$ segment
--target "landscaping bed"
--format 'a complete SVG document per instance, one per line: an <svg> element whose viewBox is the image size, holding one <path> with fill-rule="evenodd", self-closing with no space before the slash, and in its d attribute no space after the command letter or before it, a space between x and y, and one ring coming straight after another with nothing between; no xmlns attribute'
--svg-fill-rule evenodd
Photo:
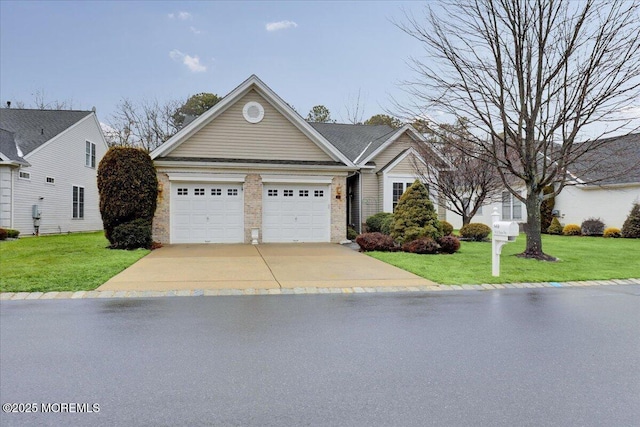
<svg viewBox="0 0 640 427"><path fill-rule="evenodd" d="M367 252L368 255L433 281L444 284L466 284L567 281L640 278L640 263L637 258L640 251L640 239L613 239L598 237L543 235L543 250L547 253L560 259L556 262L546 262L515 257L525 249L526 236L521 233L516 242L505 245L502 251L500 277L492 277L491 272L491 242L462 242L459 252L449 255L421 255L398 252Z"/></svg>
<svg viewBox="0 0 640 427"><path fill-rule="evenodd" d="M1 265L0 282L0 292L35 292L93 290L149 253L150 251L141 249L132 251L107 249L109 243L101 232L21 238L16 240L0 242L0 261Z"/></svg>

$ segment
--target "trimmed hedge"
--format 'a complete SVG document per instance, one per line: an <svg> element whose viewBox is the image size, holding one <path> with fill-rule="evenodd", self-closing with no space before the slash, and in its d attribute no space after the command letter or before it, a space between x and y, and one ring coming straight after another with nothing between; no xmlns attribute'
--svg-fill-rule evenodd
<svg viewBox="0 0 640 427"><path fill-rule="evenodd" d="M433 239L429 237L424 237L412 241L408 243L403 244L402 249L405 252L413 253L418 254L436 254L440 248L440 245Z"/></svg>
<svg viewBox="0 0 640 427"><path fill-rule="evenodd" d="M114 229L112 235L114 243L112 243L111 248L116 249L125 249L127 250L141 248L149 249L152 247L151 226L151 221L144 219L137 219L130 222L118 225Z"/></svg>
<svg viewBox="0 0 640 427"><path fill-rule="evenodd" d="M364 233L360 235L356 238L356 242L360 247L362 251L393 251L397 250L395 243L391 237L378 232L373 233Z"/></svg>
<svg viewBox="0 0 640 427"><path fill-rule="evenodd" d="M126 238L122 241L118 241L114 234L116 227L141 219L151 224L156 208L158 189L158 183L155 168L149 154L140 149L128 147L111 147L100 162L98 169L97 183L100 196L100 210L106 237L114 248L130 247L133 241L139 242L144 247L148 247L146 238L139 238L137 233L147 229L138 225L134 226L136 238ZM123 233L118 233L118 238L124 238Z"/></svg>
<svg viewBox="0 0 640 427"><path fill-rule="evenodd" d="M464 238L469 239L475 241L483 241L488 237L491 232L491 228L485 224L479 223L471 223L463 226L460 230L460 235Z"/></svg>
<svg viewBox="0 0 640 427"><path fill-rule="evenodd" d="M437 241L440 246L440 252L443 253L452 254L458 251L460 247L460 243L459 239L452 235L447 235L442 237Z"/></svg>
<svg viewBox="0 0 640 427"><path fill-rule="evenodd" d="M440 227L444 236L447 236L452 235L454 229L453 225L446 221L440 221Z"/></svg>
<svg viewBox="0 0 640 427"><path fill-rule="evenodd" d="M619 228L611 227L604 230L604 232L603 237L608 238L618 238L622 237L621 231Z"/></svg>
<svg viewBox="0 0 640 427"><path fill-rule="evenodd" d="M347 239L352 240L352 241L356 239L358 235L358 233L351 227L347 227Z"/></svg>
<svg viewBox="0 0 640 427"><path fill-rule="evenodd" d="M581 235L581 229L579 225L575 224L567 224L563 229L563 230L562 234L566 236L577 236Z"/></svg>
<svg viewBox="0 0 640 427"><path fill-rule="evenodd" d="M384 233L385 223L387 230L393 217L393 213L384 212L380 212L374 215L373 215L366 219L367 232L381 232L384 234L389 234L389 231L385 232Z"/></svg>

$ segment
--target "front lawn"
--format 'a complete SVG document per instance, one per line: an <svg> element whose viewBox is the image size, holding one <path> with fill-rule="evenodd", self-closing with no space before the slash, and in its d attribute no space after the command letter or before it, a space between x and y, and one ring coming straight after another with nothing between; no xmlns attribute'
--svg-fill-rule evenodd
<svg viewBox="0 0 640 427"><path fill-rule="evenodd" d="M561 260L552 263L520 258L513 255L524 252L526 235L521 234L515 243L509 243L503 247L501 259L501 276L496 278L491 275L491 242L461 242L460 252L452 255L420 255L398 252L370 252L370 256L406 270L430 280L443 284L475 284L492 283L570 281L640 278L640 239L607 239L600 237L575 237L543 235L543 250Z"/></svg>
<svg viewBox="0 0 640 427"><path fill-rule="evenodd" d="M0 242L0 292L33 292L93 290L147 254L149 250L140 250L128 251L107 249L108 243L103 232L21 238L17 240Z"/></svg>

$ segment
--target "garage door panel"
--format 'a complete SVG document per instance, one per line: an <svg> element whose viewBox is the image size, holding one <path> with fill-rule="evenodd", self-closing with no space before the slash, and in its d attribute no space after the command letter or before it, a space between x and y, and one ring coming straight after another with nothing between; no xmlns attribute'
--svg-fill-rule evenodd
<svg viewBox="0 0 640 427"><path fill-rule="evenodd" d="M330 205L329 200L326 196L329 192L329 186L321 184L265 184L263 195L263 241L268 242L328 242L330 238Z"/></svg>
<svg viewBox="0 0 640 427"><path fill-rule="evenodd" d="M179 183L172 183L171 214L171 223L172 227L171 238L172 243L242 243L244 239L244 210L241 184Z"/></svg>

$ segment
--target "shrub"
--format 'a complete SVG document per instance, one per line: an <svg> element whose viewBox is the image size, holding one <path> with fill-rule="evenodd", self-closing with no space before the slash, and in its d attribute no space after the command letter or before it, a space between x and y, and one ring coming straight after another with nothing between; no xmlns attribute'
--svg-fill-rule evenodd
<svg viewBox="0 0 640 427"><path fill-rule="evenodd" d="M8 234L7 229L1 228L0 229L0 240L6 240L8 236Z"/></svg>
<svg viewBox="0 0 640 427"><path fill-rule="evenodd" d="M12 238L13 239L18 238L20 231L13 229L7 229L8 238Z"/></svg>
<svg viewBox="0 0 640 427"><path fill-rule="evenodd" d="M389 220L393 217L393 213L384 212L380 212L366 219L367 232L383 232L384 222ZM388 232L383 234L389 234Z"/></svg>
<svg viewBox="0 0 640 427"><path fill-rule="evenodd" d="M440 221L440 224L443 235L446 236L452 235L454 229L452 225L449 222L445 221Z"/></svg>
<svg viewBox="0 0 640 427"><path fill-rule="evenodd" d="M364 233L360 235L356 238L356 242L360 247L362 251L395 251L396 247L395 243L391 237L378 232L373 233Z"/></svg>
<svg viewBox="0 0 640 427"><path fill-rule="evenodd" d="M554 217L550 225L547 230L548 233L554 235L559 235L563 234L563 228L559 221L557 217Z"/></svg>
<svg viewBox="0 0 640 427"><path fill-rule="evenodd" d="M405 243L402 247L402 251L418 254L433 254L437 253L440 248L437 242L433 239L429 237L424 237Z"/></svg>
<svg viewBox="0 0 640 427"><path fill-rule="evenodd" d="M577 236L581 235L581 229L579 225L575 224L567 224L563 229L562 234L566 236Z"/></svg>
<svg viewBox="0 0 640 427"><path fill-rule="evenodd" d="M621 231L622 237L629 238L640 238L640 203L634 203L631 211L624 223Z"/></svg>
<svg viewBox="0 0 640 427"><path fill-rule="evenodd" d="M460 230L460 235L465 238L470 239L474 241L482 241L486 239L491 232L491 228L485 224L479 223L471 223L463 226Z"/></svg>
<svg viewBox="0 0 640 427"><path fill-rule="evenodd" d="M347 227L347 239L351 240L355 240L358 235L358 233L351 227Z"/></svg>
<svg viewBox="0 0 640 427"><path fill-rule="evenodd" d="M435 240L440 237L442 233L435 209L429 198L428 192L425 186L420 181L416 180L405 192L400 199L393 215L393 224L391 228L391 236L399 242L408 242L423 237L430 237Z"/></svg>
<svg viewBox="0 0 640 427"><path fill-rule="evenodd" d="M115 227L112 233L114 243L110 246L114 249L132 249L141 248L150 249L152 245L151 226L151 222L148 220L139 218L127 223L121 224Z"/></svg>
<svg viewBox="0 0 640 427"><path fill-rule="evenodd" d="M547 232L550 234L554 234L548 231L552 223L554 218L552 213L555 205L555 197L550 197L550 198L543 200L540 207L541 221L541 229L543 233ZM543 188L543 194L545 196L554 192L554 186L547 186Z"/></svg>
<svg viewBox="0 0 640 427"><path fill-rule="evenodd" d="M150 157L144 150L128 147L111 147L100 162L97 175L97 183L100 196L100 211L104 225L105 235L113 247L129 246L123 242L118 242L114 239L113 234L117 226L131 222L137 219L143 219L151 223L155 212L158 192L158 183L155 168Z"/></svg>
<svg viewBox="0 0 640 427"><path fill-rule="evenodd" d="M605 225L599 218L588 218L582 222L581 227L581 233L586 236L602 236L604 231Z"/></svg>
<svg viewBox="0 0 640 427"><path fill-rule="evenodd" d="M622 237L621 231L619 228L611 227L606 229L605 228L603 236L606 238L618 238Z"/></svg>
<svg viewBox="0 0 640 427"><path fill-rule="evenodd" d="M447 235L442 237L437 241L440 246L440 252L443 253L452 254L458 251L460 247L460 243L459 239L452 235Z"/></svg>
<svg viewBox="0 0 640 427"><path fill-rule="evenodd" d="M394 217L393 214L391 214L384 218L382 222L381 233L388 235L392 234L391 233L391 228L393 224Z"/></svg>

